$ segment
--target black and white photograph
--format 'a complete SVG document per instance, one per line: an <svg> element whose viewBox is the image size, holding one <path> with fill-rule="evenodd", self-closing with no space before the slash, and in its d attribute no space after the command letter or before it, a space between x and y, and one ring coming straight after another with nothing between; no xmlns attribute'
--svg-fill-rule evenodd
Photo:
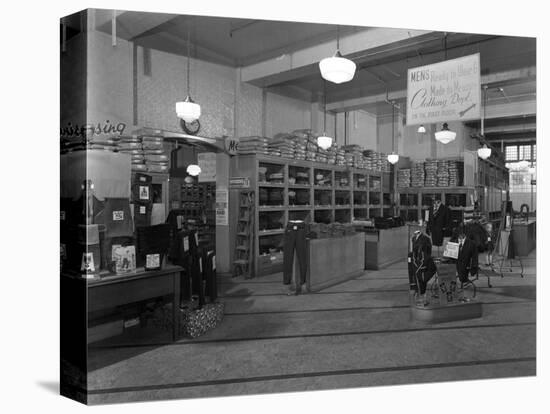
<svg viewBox="0 0 550 414"><path fill-rule="evenodd" d="M46 24L56 29L52 67L58 71L58 112L48 114L58 126L39 138L50 148L51 160L24 173L38 192L22 204L29 204L33 225L21 235L27 253L47 245L53 259L39 266L40 278L48 278L54 297L44 292L39 303L16 295L18 307L36 310L34 325L54 323L55 355L45 355L57 369L49 380L36 380L39 390L75 409L83 405L150 408L168 403L179 411L210 404L237 411L240 401L276 409L278 402L306 399L294 409L323 411L322 397L334 403L331 409L385 411L382 405L368 407L371 395L385 393L384 400L404 404L412 411L479 412L478 399L483 396L483 411L511 400L533 413L543 406L521 400L522 392L540 393L542 377L544 302L543 246L544 198L540 199L544 156L540 84L545 83L541 52L546 43L530 25L503 30L477 23L460 25L450 4L422 17L392 21L386 12L378 21L364 4L345 16L299 12L237 8L178 4L123 7L104 1L99 7L66 7ZM52 184L39 173L50 168L57 191L46 190L50 228L40 228L41 186ZM48 296L54 320L38 316ZM499 18L497 3L487 20ZM33 342L49 341L40 334Z"/></svg>

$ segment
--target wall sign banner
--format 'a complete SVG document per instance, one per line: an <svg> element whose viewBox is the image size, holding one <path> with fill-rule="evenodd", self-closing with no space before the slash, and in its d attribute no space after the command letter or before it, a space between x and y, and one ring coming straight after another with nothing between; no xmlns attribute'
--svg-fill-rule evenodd
<svg viewBox="0 0 550 414"><path fill-rule="evenodd" d="M407 75L407 125L411 125L460 121L480 118L481 108L480 54L475 54L434 64L409 69Z"/></svg>
<svg viewBox="0 0 550 414"><path fill-rule="evenodd" d="M228 190L224 189L225 190L216 190L216 225L228 225Z"/></svg>
<svg viewBox="0 0 550 414"><path fill-rule="evenodd" d="M198 182L212 182L216 181L216 153L212 152L206 152L197 154L198 164L201 169L201 172L198 177Z"/></svg>

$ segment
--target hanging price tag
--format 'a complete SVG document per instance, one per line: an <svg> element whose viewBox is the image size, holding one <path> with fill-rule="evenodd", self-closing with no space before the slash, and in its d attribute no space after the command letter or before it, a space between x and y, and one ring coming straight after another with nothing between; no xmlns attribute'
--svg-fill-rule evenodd
<svg viewBox="0 0 550 414"><path fill-rule="evenodd" d="M124 211L120 210L122 211L113 211L113 221L120 221L124 220Z"/></svg>
<svg viewBox="0 0 550 414"><path fill-rule="evenodd" d="M187 236L186 237L185 236L183 240L184 248L184 252L187 252L189 249L189 240Z"/></svg>

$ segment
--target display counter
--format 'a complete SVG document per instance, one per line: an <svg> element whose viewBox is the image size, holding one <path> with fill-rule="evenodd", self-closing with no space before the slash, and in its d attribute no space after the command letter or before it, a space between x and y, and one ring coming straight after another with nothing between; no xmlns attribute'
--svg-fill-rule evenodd
<svg viewBox="0 0 550 414"><path fill-rule="evenodd" d="M530 252L536 248L536 220L532 219L528 221L523 221L515 220L513 224L514 238L514 243L515 251L518 256L528 256Z"/></svg>
<svg viewBox="0 0 550 414"><path fill-rule="evenodd" d="M407 257L408 247L408 229L405 225L399 227L384 229L369 229L364 231L365 237L365 269L370 269L377 270L392 264L403 260Z"/></svg>
<svg viewBox="0 0 550 414"><path fill-rule="evenodd" d="M316 239L312 239L308 241L308 259L307 286L310 291L317 291L330 286L360 275L364 271L365 255L365 233L357 233L356 234L340 237Z"/></svg>

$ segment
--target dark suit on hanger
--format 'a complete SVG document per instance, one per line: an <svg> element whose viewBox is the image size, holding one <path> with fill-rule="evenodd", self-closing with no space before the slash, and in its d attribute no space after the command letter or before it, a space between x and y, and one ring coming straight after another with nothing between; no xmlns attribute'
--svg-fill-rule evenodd
<svg viewBox="0 0 550 414"><path fill-rule="evenodd" d="M449 233L450 227L450 212L447 206L442 204L436 209L432 208L429 212L428 222L426 230L428 235L431 235L432 240L432 244L436 246L441 246L443 243L443 238Z"/></svg>
<svg viewBox="0 0 550 414"><path fill-rule="evenodd" d="M478 250L476 244L473 240L466 238L464 241L463 245L459 247L459 251L458 256L456 263L456 267L459 279L462 283L468 281L468 276L477 274L478 268Z"/></svg>

